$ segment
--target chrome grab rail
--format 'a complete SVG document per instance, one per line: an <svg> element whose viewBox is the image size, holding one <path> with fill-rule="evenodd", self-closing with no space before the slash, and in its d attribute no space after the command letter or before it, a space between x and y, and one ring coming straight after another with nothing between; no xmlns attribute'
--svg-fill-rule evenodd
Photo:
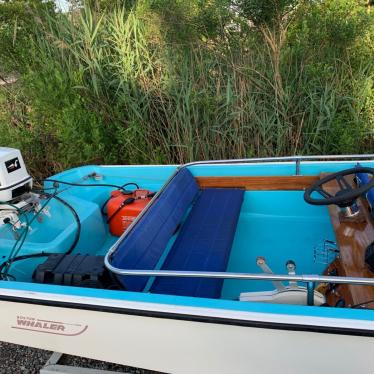
<svg viewBox="0 0 374 374"><path fill-rule="evenodd" d="M184 271L152 270L141 270L119 269L106 262L105 264L108 268L110 270L119 275L126 276L172 277L201 278L228 279L251 280L276 281L290 281L308 283L308 282L319 283L346 284L359 285L374 286L374 278L345 277L333 276L307 275L293 275L279 274L257 273L245 273L223 272Z"/></svg>
<svg viewBox="0 0 374 374"><path fill-rule="evenodd" d="M374 159L374 154L367 154L365 155L334 155L312 156L293 156L262 158L257 158L226 160L197 161L184 164L177 167L173 174L172 174L146 207L138 216L108 251L104 259L105 266L111 271L116 274L125 276L176 277L209 278L252 280L277 281L291 281L307 283L307 295L308 305L313 305L313 296L315 283L330 283L359 285L374 286L374 278L365 278L345 277L310 275L287 275L267 274L245 273L213 272L181 271L147 270L140 270L122 269L112 266L110 262L111 256L118 247L120 242L126 237L157 199L181 168L202 165L210 165L252 163L294 162L295 162L295 174L300 176L300 167L302 161L320 161L327 160L331 161L354 160L369 160Z"/></svg>
<svg viewBox="0 0 374 374"><path fill-rule="evenodd" d="M180 169L191 166L206 165L229 164L250 163L262 163L285 162L295 162L296 175L300 175L300 166L302 161L343 160L367 160L374 159L374 154L368 154L364 155L334 155L312 156L290 156L280 157L258 158L223 160L197 161L179 165L162 187L155 195L151 201L140 214L136 217L132 223L113 245L108 251L107 256L110 256L118 246L118 243L122 241L128 234L136 224L144 215L156 200Z"/></svg>
<svg viewBox="0 0 374 374"><path fill-rule="evenodd" d="M214 165L223 164L254 163L262 163L285 162L295 162L295 175L300 175L300 167L302 161L320 161L327 160L331 161L336 160L336 161L349 160L365 160L374 159L374 154L366 154L362 155L337 155L307 156L286 156L280 157L258 158L243 159L225 160L221 160L199 161L191 162L180 166L179 168L190 167L188 166L206 165L210 164Z"/></svg>
<svg viewBox="0 0 374 374"><path fill-rule="evenodd" d="M374 278L345 277L333 276L307 275L285 275L281 274L255 273L214 272L192 271L177 271L155 270L142 270L120 269L114 267L110 264L107 256L105 256L105 266L111 271L118 275L127 276L169 277L201 278L218 279L256 280L259 281L289 281L306 283L307 287L307 304L311 306L314 304L314 291L316 283L342 284L374 286Z"/></svg>

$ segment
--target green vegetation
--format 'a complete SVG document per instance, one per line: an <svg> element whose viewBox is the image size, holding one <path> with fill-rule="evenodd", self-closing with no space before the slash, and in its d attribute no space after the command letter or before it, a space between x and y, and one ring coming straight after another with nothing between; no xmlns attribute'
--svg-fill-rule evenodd
<svg viewBox="0 0 374 374"><path fill-rule="evenodd" d="M17 84L0 86L0 144L21 148L33 173L39 177L73 166L88 163L180 163L193 160L301 154L354 153L372 152L374 148L374 19L365 4L355 0L326 0L316 1L274 0L266 2L258 0L181 0L91 1L67 14L55 13L52 6L37 0L16 0L0 4L0 45L7 45L7 53L0 52L0 75L15 71L21 76ZM17 7L21 2L30 11L21 28L18 20L22 18ZM4 17L3 9L8 9L8 16Z"/></svg>

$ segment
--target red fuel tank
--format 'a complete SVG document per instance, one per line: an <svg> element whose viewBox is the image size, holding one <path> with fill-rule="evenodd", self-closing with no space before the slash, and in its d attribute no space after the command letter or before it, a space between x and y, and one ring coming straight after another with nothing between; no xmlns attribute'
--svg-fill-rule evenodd
<svg viewBox="0 0 374 374"><path fill-rule="evenodd" d="M121 191L118 190L111 192L111 197L107 204L108 222L111 234L117 236L121 236L124 231L125 231L151 200L154 194L148 190L138 189L129 194L125 194Z"/></svg>

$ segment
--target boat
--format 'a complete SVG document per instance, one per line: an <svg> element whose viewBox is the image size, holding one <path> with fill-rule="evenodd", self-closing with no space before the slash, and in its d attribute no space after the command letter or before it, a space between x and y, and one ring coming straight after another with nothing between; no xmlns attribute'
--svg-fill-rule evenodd
<svg viewBox="0 0 374 374"><path fill-rule="evenodd" d="M2 261L0 265L0 322L1 340L54 351L169 373L302 373L351 372L372 373L374 360L370 353L374 348L374 155L300 156L192 162L184 165L83 166L64 171L46 179L41 186L34 185L19 150L0 147L0 254Z"/></svg>

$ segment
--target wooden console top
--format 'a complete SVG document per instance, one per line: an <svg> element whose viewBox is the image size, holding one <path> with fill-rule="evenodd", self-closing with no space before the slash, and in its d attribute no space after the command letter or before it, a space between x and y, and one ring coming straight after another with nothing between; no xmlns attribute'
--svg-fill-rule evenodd
<svg viewBox="0 0 374 374"><path fill-rule="evenodd" d="M338 246L340 250L340 259L337 260L337 268L339 276L361 277L368 278L374 278L374 273L369 270L364 260L366 248L374 241L374 223L373 219L370 215L366 202L359 198L358 204L365 217L365 222L341 222L339 216L339 209L335 204L328 207L332 224L334 229ZM341 285L342 293L347 298L346 303L359 304L367 301L374 300L374 286L346 285ZM325 190L336 193L339 188L336 182L331 182ZM374 303L368 305L369 308L374 308Z"/></svg>

